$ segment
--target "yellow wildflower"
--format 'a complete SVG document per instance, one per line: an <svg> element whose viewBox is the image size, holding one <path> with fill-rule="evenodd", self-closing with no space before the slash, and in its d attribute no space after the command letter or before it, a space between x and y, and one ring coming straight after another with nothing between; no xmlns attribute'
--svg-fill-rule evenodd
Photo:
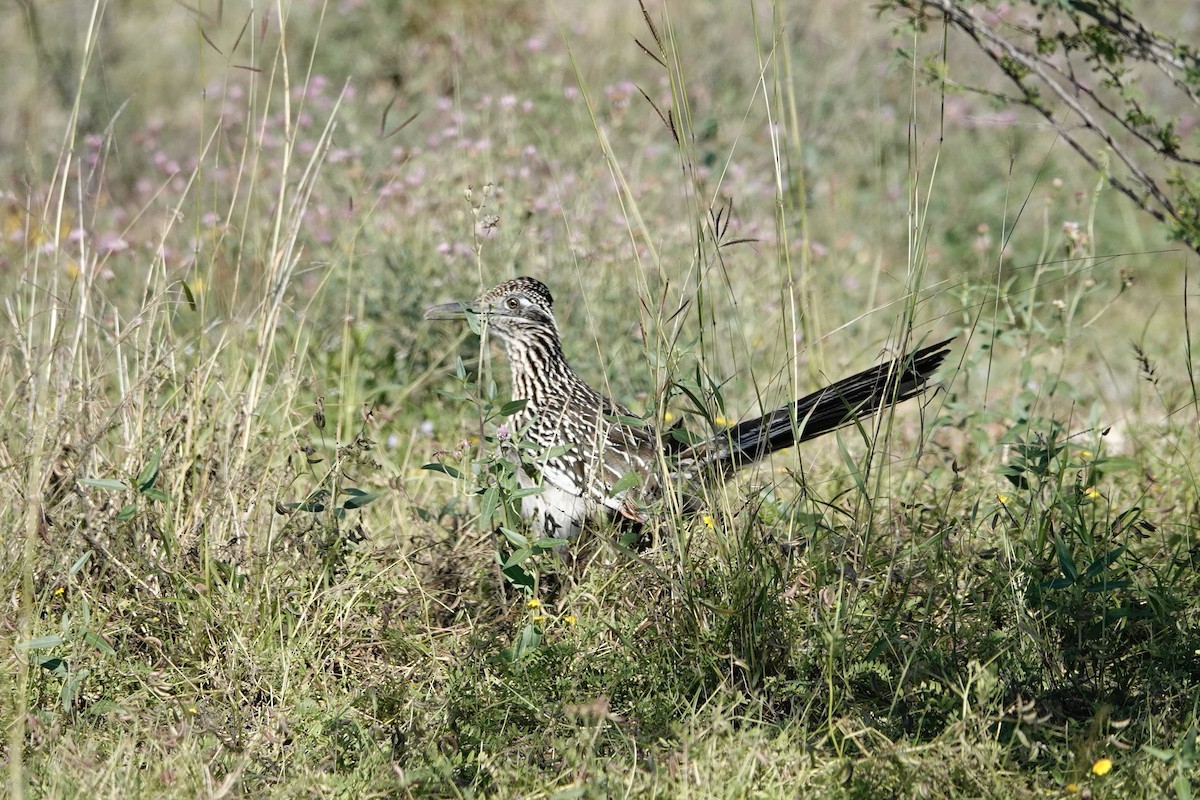
<svg viewBox="0 0 1200 800"><path fill-rule="evenodd" d="M541 603L539 599L535 598L532 598L527 601L526 606L530 609L537 609L541 607Z"/></svg>
<svg viewBox="0 0 1200 800"><path fill-rule="evenodd" d="M563 617L564 622L565 622L569 625L575 625L577 622L577 617L572 614L568 614Z"/></svg>
<svg viewBox="0 0 1200 800"><path fill-rule="evenodd" d="M1102 496L1100 493L1094 486L1089 486L1091 487L1086 488L1083 493L1085 498L1089 499L1094 500Z"/></svg>
<svg viewBox="0 0 1200 800"><path fill-rule="evenodd" d="M715 527L715 521L712 515L708 514L704 514L701 519L704 526L711 529Z"/></svg>
<svg viewBox="0 0 1200 800"><path fill-rule="evenodd" d="M663 419L664 423L669 425L675 420L676 416L672 411L668 410L664 412Z"/></svg>
<svg viewBox="0 0 1200 800"><path fill-rule="evenodd" d="M1065 788L1068 793L1077 793L1081 790L1078 784L1072 782L1067 784Z"/></svg>
<svg viewBox="0 0 1200 800"><path fill-rule="evenodd" d="M1094 762L1091 769L1092 773L1097 776L1103 776L1109 773L1113 767L1113 763L1110 758L1102 757Z"/></svg>
<svg viewBox="0 0 1200 800"><path fill-rule="evenodd" d="M1091 459L1093 455L1092 451L1088 450L1081 450L1079 453L1080 457L1084 459Z"/></svg>
<svg viewBox="0 0 1200 800"><path fill-rule="evenodd" d="M537 615L533 617L533 622L538 623L545 622L547 618L546 615Z"/></svg>
<svg viewBox="0 0 1200 800"><path fill-rule="evenodd" d="M997 500L1003 505L1007 505L1009 501L1008 495L1003 494L997 494Z"/></svg>

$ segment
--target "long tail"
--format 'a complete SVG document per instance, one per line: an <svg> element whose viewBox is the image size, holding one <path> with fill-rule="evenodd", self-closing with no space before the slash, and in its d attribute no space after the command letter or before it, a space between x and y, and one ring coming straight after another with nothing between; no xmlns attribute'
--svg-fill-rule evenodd
<svg viewBox="0 0 1200 800"><path fill-rule="evenodd" d="M897 404L922 394L927 387L927 381L950 353L948 346L952 338L923 348L903 357L850 376L763 416L740 422L711 441L715 451L706 460L712 466L732 471L761 459L774 452L825 434L889 406Z"/></svg>

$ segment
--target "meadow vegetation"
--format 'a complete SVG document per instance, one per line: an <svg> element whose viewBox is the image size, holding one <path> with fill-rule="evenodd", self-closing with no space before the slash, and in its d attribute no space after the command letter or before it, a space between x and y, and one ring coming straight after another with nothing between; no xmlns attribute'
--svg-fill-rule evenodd
<svg viewBox="0 0 1200 800"><path fill-rule="evenodd" d="M927 80L924 64L943 55L942 37L856 3L597 2L206 2L161 6L151 23L137 3L18 3L0 18L0 192L0 554L5 797L1152 797L1192 793L1200 684L1197 393L1192 359L1193 257L1077 158L1042 120ZM529 538L512 517L511 467L494 445L509 402L502 359L466 331L423 323L424 307L467 297L518 273L549 283L569 357L584 377L651 421L678 420L702 434L932 337L958 336L936 395L749 469L694 517L654 514L648 545L600 528L559 549ZM983 84L994 78L951 38L947 72ZM1196 40L1196 18L1181 11L1175 35Z"/></svg>

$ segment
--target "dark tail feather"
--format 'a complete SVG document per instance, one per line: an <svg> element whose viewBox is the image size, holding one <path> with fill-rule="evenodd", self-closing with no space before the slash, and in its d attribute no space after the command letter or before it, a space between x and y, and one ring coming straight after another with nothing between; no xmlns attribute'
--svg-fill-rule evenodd
<svg viewBox="0 0 1200 800"><path fill-rule="evenodd" d="M728 468L736 469L763 458L771 453L820 436L884 408L918 396L926 390L926 382L948 355L952 338L920 349L902 358L869 369L844 379L761 417L741 422L719 436L717 441L728 441Z"/></svg>

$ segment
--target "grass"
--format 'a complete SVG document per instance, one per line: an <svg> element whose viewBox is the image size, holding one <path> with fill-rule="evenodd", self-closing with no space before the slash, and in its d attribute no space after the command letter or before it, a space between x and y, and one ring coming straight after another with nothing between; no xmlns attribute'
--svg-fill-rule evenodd
<svg viewBox="0 0 1200 800"><path fill-rule="evenodd" d="M849 6L669 4L649 8L584 4L318 4L170 9L154 28L102 1L82 13L32 6L0 23L6 62L3 195L0 476L0 575L6 668L0 686L5 794L16 797L445 796L880 797L1187 796L1197 778L1196 406L1187 257L1055 144L1054 132L919 81L897 48L931 58L942 46ZM637 413L678 417L697 433L793 397L925 335L959 335L940 395L867 426L777 456L716 494L700 519L658 514L652 548L632 552L614 531L592 531L558 556L521 537L492 534L511 497L510 467L492 445L507 397L502 367L474 338L421 322L424 306L466 296L515 273L549 282L573 364ZM974 69L951 49L951 70Z"/></svg>

